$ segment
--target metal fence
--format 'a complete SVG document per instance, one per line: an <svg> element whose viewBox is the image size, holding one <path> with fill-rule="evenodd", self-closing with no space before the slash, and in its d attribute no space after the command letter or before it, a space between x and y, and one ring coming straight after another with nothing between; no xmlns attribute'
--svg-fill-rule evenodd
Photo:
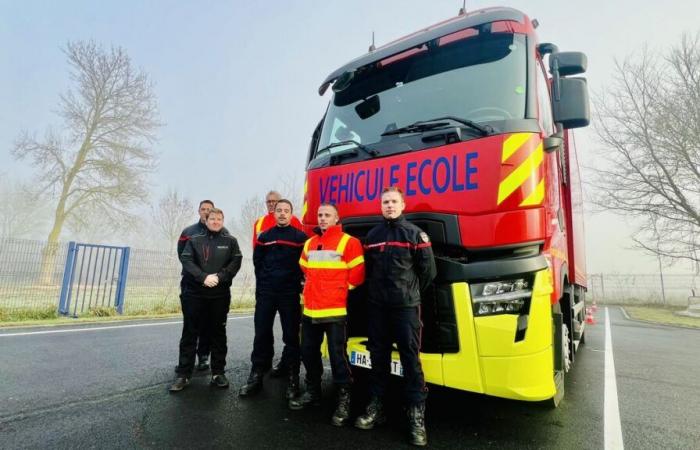
<svg viewBox="0 0 700 450"><path fill-rule="evenodd" d="M67 245L62 243L56 244L49 244L45 242L20 239L0 239L0 310L11 311L30 309L38 310L56 308L60 293L67 250Z"/></svg>
<svg viewBox="0 0 700 450"><path fill-rule="evenodd" d="M632 304L653 304L673 306L686 306L689 298L694 290L696 294L700 293L700 275L686 274L589 274L588 279L588 299L601 303Z"/></svg>
<svg viewBox="0 0 700 450"><path fill-rule="evenodd" d="M0 239L0 320L7 314L22 311L56 311L58 307L69 244L63 243L50 245L45 242L20 239ZM179 288L181 268L174 249L170 251L130 249L130 258L123 300L123 314L150 314L178 312L180 307L179 298ZM694 288L697 296L700 291L700 275L638 274L591 274L588 278L588 299L603 303L687 305L687 300ZM254 303L254 274L251 259L244 259L243 265L232 286L232 307L251 307ZM103 304L88 302L88 308L102 308ZM83 290L83 304L86 290Z"/></svg>
<svg viewBox="0 0 700 450"><path fill-rule="evenodd" d="M45 242L19 239L0 239L0 321L6 315L30 311L54 311L58 309L69 244L63 243L50 245ZM123 303L123 314L150 314L178 312L180 308L179 295L181 272L181 266L175 252L138 249L130 249L130 257ZM248 307L254 305L254 273L251 260L245 259L231 289L233 308ZM93 294L95 287L82 283L76 299L80 298L81 304L85 303L86 293ZM87 301L88 309L96 310L106 306L101 303ZM86 272L83 282L92 281L100 277ZM78 313L77 309L71 308L70 314ZM87 312L81 307L82 313Z"/></svg>

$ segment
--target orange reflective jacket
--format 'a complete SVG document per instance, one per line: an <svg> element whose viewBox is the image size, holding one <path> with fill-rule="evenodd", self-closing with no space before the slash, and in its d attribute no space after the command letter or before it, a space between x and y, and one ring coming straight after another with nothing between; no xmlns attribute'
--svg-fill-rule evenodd
<svg viewBox="0 0 700 450"><path fill-rule="evenodd" d="M304 309L303 314L316 322L333 321L343 319L347 314L347 299L348 291L363 283L365 278L364 259L362 246L359 240L343 232L340 224L329 228L321 235L316 235L306 241L299 263L306 276L306 280L303 293L304 301Z"/></svg>

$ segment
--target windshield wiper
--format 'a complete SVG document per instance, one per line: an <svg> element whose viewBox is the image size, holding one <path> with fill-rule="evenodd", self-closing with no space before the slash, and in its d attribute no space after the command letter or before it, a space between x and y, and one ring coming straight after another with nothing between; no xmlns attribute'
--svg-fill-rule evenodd
<svg viewBox="0 0 700 450"><path fill-rule="evenodd" d="M452 116L445 116L427 120L414 122L414 123L407 126L384 132L380 136L384 136L400 134L417 133L433 130L449 126L449 122L445 121L453 121L479 132L482 136L486 136L492 134L493 130L489 125L481 125L470 120Z"/></svg>
<svg viewBox="0 0 700 450"><path fill-rule="evenodd" d="M333 148L348 145L355 145L355 147L361 150L371 157L373 158L379 155L378 151L371 149L360 143L356 141L351 139L333 143L326 146L316 151L316 155L318 155L322 152L329 150ZM339 156L337 154L331 156Z"/></svg>

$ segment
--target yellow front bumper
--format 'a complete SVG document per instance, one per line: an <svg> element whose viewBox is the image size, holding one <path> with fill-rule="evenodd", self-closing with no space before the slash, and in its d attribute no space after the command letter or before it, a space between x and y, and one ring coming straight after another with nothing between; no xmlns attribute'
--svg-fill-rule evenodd
<svg viewBox="0 0 700 450"><path fill-rule="evenodd" d="M468 283L453 283L452 291L459 335L459 349L458 353L435 354L421 353L421 359L426 381L433 384L511 399L530 401L538 401L552 398L557 391L554 383L551 306L552 278L549 269L536 273L534 284L527 329L522 340L515 342L518 316L514 315L499 315L480 317L473 317ZM348 353L367 354L364 337L349 338ZM395 351L392 355L393 360L398 361L400 355Z"/></svg>

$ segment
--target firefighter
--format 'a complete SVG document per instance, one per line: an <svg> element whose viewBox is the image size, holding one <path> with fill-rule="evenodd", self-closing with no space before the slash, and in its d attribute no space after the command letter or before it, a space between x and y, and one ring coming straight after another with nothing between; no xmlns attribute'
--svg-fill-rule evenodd
<svg viewBox="0 0 700 450"><path fill-rule="evenodd" d="M370 429L385 421L383 400L390 372L392 343L397 344L403 370L404 396L407 404L411 443L420 446L428 445L424 421L425 403L427 392L419 356L422 324L420 314L421 295L432 282L436 275L436 268L430 240L426 233L406 220L402 213L405 207L403 192L397 187L384 188L381 197L381 210L384 220L368 232L365 247L367 261L368 297L368 347L372 364L369 383L370 400L365 413L356 419L355 426L361 429Z"/></svg>
<svg viewBox="0 0 700 450"><path fill-rule="evenodd" d="M258 218L253 225L252 245L254 250L257 244L257 240L261 233L275 226L276 224L274 213L276 202L282 198L280 193L274 190L270 190L265 197L265 202L268 213ZM287 363L282 357L271 371L271 376L275 378L281 377L287 373ZM299 230L303 230L302 224L297 217L292 215L290 222L291 226Z"/></svg>
<svg viewBox="0 0 700 450"><path fill-rule="evenodd" d="M177 248L178 258L179 260L188 240L194 235L200 234L206 232L206 217L210 210L214 207L214 203L210 200L202 200L199 205L198 211L200 218L196 223L187 227L182 231L178 241ZM196 351L198 363L196 367L198 371L203 371L209 369L209 357L210 351L209 336L205 333L206 329L201 323L199 329L201 333L197 338L197 346ZM183 267L182 273L182 277L180 285L181 291L180 298L182 307L182 297L183 286L185 272ZM181 308L184 312L184 307Z"/></svg>
<svg viewBox="0 0 700 450"><path fill-rule="evenodd" d="M211 384L220 388L226 388L230 385L224 373L227 352L226 323L231 299L230 286L241 265L242 256L236 239L223 228L224 214L220 209L212 208L207 215L206 232L190 237L181 255L181 260L184 268L182 304L183 310L183 332L179 348L179 363L177 369L177 378L170 387L170 392L179 392L188 385L194 368L196 343L203 317L205 327L209 333L211 346Z"/></svg>
<svg viewBox="0 0 700 450"><path fill-rule="evenodd" d="M303 274L298 263L306 237L304 233L290 225L293 209L292 203L284 198L276 202L274 214L276 226L260 234L253 255L256 279L256 303L254 319L255 331L253 350L251 355L252 369L247 382L239 391L239 396L247 396L257 393L262 387L263 375L271 367L274 350L273 326L276 313L279 312L283 335L284 346L282 360L288 371L289 381L286 396L288 400L296 397L299 393L300 350L299 337L301 310L299 299Z"/></svg>
<svg viewBox="0 0 700 450"><path fill-rule="evenodd" d="M303 293L304 307L302 318L302 339L301 348L302 358L306 371L306 392L301 396L289 401L289 408L293 410L320 405L321 393L321 380L323 368L320 349L325 334L328 345L328 350L334 383L337 387L337 405L331 421L335 426L341 426L349 421L352 378L347 357L346 307L348 291L363 283L365 276L363 250L359 240L343 232L341 227L338 223L339 217L336 207L331 204L321 204L317 210L318 223L317 234L305 242L299 263L306 276Z"/></svg>

